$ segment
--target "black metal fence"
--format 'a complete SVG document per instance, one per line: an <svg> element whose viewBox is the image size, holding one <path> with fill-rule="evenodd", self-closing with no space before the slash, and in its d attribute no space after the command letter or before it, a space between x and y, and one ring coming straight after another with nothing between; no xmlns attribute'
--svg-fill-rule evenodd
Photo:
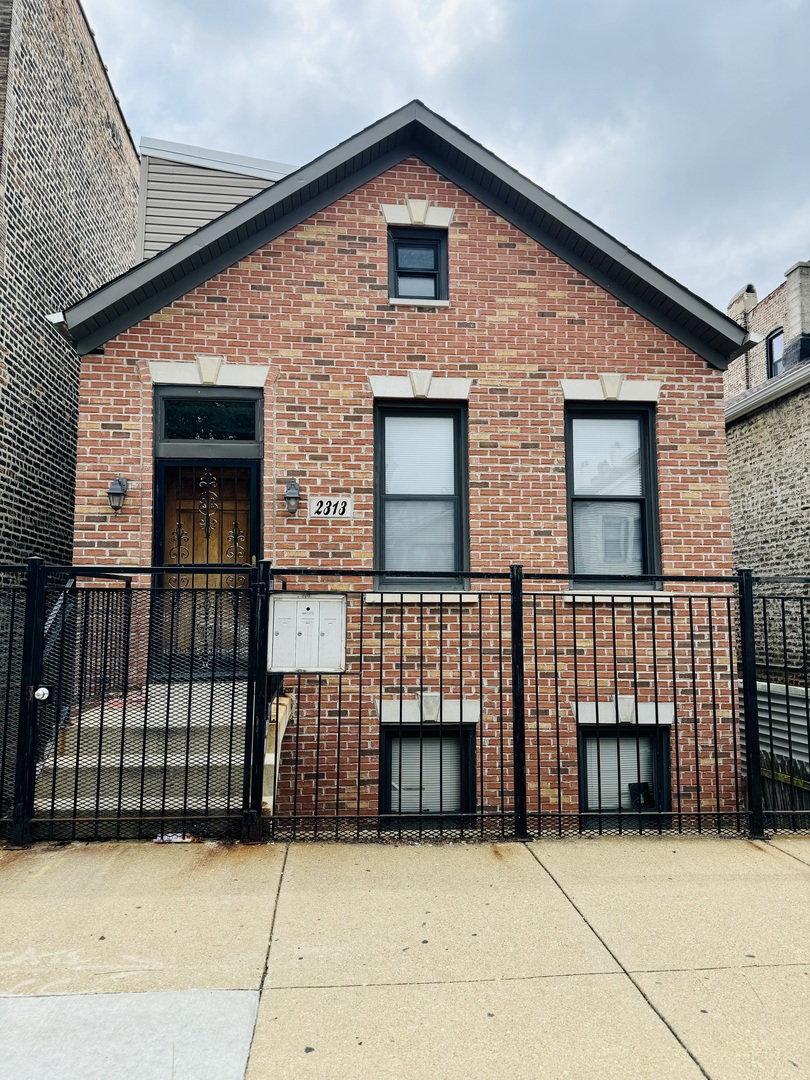
<svg viewBox="0 0 810 1080"><path fill-rule="evenodd" d="M6 691L3 703L2 824L4 834L16 844L39 839L84 839L118 837L256 836L259 800L251 791L256 693L258 573L252 570L247 588L223 585L218 567L207 567L181 586L153 568L119 571L85 568L47 568L37 559L27 566L25 588L13 584L0 593L0 612L7 612L0 630L8 640Z"/></svg>
<svg viewBox="0 0 810 1080"><path fill-rule="evenodd" d="M810 828L808 739L807 582L756 580L746 571L729 577L632 579L610 592L558 576L510 571L471 574L462 592L426 591L423 573L414 592L384 590L366 570L250 567L237 579L214 566L185 567L182 582L159 568L58 568L31 559L27 567L6 568L0 581L0 793L0 835L19 845L41 838L206 837L373 840L518 837L680 832L751 834Z"/></svg>
<svg viewBox="0 0 810 1080"><path fill-rule="evenodd" d="M764 827L776 830L810 830L810 647L810 580L802 578L758 578L753 589L757 708L762 767Z"/></svg>
<svg viewBox="0 0 810 1080"><path fill-rule="evenodd" d="M285 730L275 727L273 813L264 820L265 834L278 838L500 837L643 832L741 832L753 822L743 747L739 648L740 578L650 579L634 592L571 591L567 577L525 573L517 565L507 574L471 574L468 593L374 591L373 579L358 572L275 569L273 603L338 594L345 597L346 658L342 672L286 674L284 684L290 717Z"/></svg>

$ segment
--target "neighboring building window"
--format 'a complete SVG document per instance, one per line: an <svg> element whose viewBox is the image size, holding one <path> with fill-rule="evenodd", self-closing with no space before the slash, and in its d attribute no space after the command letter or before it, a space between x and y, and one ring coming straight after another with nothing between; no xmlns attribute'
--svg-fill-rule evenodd
<svg viewBox="0 0 810 1080"><path fill-rule="evenodd" d="M767 362L768 378L774 378L782 374L784 370L784 332L780 329L769 336L766 341Z"/></svg>
<svg viewBox="0 0 810 1080"><path fill-rule="evenodd" d="M389 228L389 295L394 298L421 300L446 300L448 296L447 249L447 231L438 229L393 228Z"/></svg>
<svg viewBox="0 0 810 1080"><path fill-rule="evenodd" d="M398 727L382 727L381 732L382 777L380 811L384 814L408 815L472 813L474 809L475 791L475 727L431 725L410 732Z"/></svg>
<svg viewBox="0 0 810 1080"><path fill-rule="evenodd" d="M567 449L570 555L572 574L577 575L597 575L608 579L621 575L657 574L659 564L654 445L654 415L652 409L614 406L602 408L570 407L567 412Z"/></svg>
<svg viewBox="0 0 810 1080"><path fill-rule="evenodd" d="M376 419L376 564L383 572L385 584L397 582L397 571L440 571L447 575L443 580L399 578L398 583L402 588L460 586L462 572L466 566L467 509L466 482L466 407L443 408L379 406Z"/></svg>
<svg viewBox="0 0 810 1080"><path fill-rule="evenodd" d="M620 810L626 812L668 812L671 807L669 766L669 726L628 734L618 727L608 726L580 730L580 807L583 812L603 813Z"/></svg>

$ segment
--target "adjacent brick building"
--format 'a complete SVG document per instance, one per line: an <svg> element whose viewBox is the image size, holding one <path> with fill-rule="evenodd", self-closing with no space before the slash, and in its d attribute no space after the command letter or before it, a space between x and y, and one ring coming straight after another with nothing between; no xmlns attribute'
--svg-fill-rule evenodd
<svg viewBox="0 0 810 1080"><path fill-rule="evenodd" d="M786 272L784 283L760 301L752 284L739 291L729 305L728 313L760 340L756 346L731 364L725 375L726 406L734 552L735 563L761 574L810 576L810 490L807 483L810 466L810 262L799 262Z"/></svg>
<svg viewBox="0 0 810 1080"><path fill-rule="evenodd" d="M496 811L504 791L504 654L503 583L466 577L515 564L561 577L543 586L532 626L532 783L538 813L574 814L587 810L599 765L589 765L602 724L613 739L614 766L655 788L659 810L729 810L739 796L729 639L721 653L712 637L713 609L682 606L683 587L673 582L663 594L649 575L725 575L732 568L723 407L723 368L749 344L746 332L417 103L411 103L65 311L64 328L83 355L74 559L87 565L169 564L172 587L192 585L184 563L232 564L231 584L252 558L269 557L292 589L308 586L290 567L365 570L361 579L313 578L308 588L350 588L346 677L287 680L298 710L282 747L277 814L293 805L356 805L361 813L391 812L413 745L402 724L428 724L427 693L457 757L418 764L454 775L453 810ZM699 776L699 730L712 723L719 752L708 789ZM106 492L117 476L128 482L124 508L112 514ZM458 757L478 759L477 778L467 790ZM680 761L677 791L669 783L669 758ZM596 641L607 634L613 651L597 654ZM586 677L577 660L593 649Z"/></svg>
<svg viewBox="0 0 810 1080"><path fill-rule="evenodd" d="M62 563L71 557L79 364L74 350L47 326L46 314L76 301L133 263L138 183L138 157L78 0L0 0L0 365L0 562L16 562L34 554Z"/></svg>

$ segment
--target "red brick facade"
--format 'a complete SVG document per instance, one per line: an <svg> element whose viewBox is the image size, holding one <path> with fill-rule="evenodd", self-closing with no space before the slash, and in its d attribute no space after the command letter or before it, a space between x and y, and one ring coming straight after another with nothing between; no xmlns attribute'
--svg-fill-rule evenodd
<svg viewBox="0 0 810 1080"><path fill-rule="evenodd" d="M373 404L368 375L403 375L411 368L475 380L469 403L470 566L483 571L517 560L532 568L565 574L568 562L561 378L594 378L604 370L663 383L656 417L662 571L673 574L725 573L731 566L721 373L417 160L411 160L378 177L107 344L103 354L83 358L75 547L76 561L149 563L152 556L153 389L149 377L149 360L193 361L198 354L224 356L228 362L270 365L265 387L264 554L278 563L372 566ZM379 204L400 202L414 194L456 210L449 232L450 307L424 310L388 305L386 227ZM282 496L289 476L299 478L303 494L348 493L355 499L355 522L338 524L287 515ZM113 518L104 491L119 472L131 481L125 510Z"/></svg>
<svg viewBox="0 0 810 1080"><path fill-rule="evenodd" d="M198 355L220 355L229 363L264 365L263 553L275 566L373 568L374 400L368 376L402 376L411 370L474 380L468 404L470 570L502 571L518 561L529 571L565 574L569 571L563 379L596 379L601 372L662 383L655 416L661 565L664 574L723 575L732 569L721 372L417 159L411 158L360 187L123 334L83 360L75 544L76 563L149 565L153 558L153 395L150 361L193 362ZM730 641L710 671L707 649L712 615L677 604L671 624L666 604L584 610L576 639L573 604L552 604L550 594L564 587L547 589L531 630L529 772L533 806L576 814L578 795L574 662L601 634L612 638L611 652L596 660L579 700L632 694L640 702L680 701L671 754L681 754L680 789L673 793L673 809L733 809L737 797L731 715ZM496 810L511 782L511 737L501 724L508 711L508 623L490 612L475 631L475 610L465 616L486 653L460 657L458 611L432 611L421 661L399 666L395 639L412 648L406 626L391 612L385 657L379 653L379 605L366 629L367 677L393 696L429 690L480 698L478 806ZM336 681L297 680L298 724L293 738L299 779L294 792L289 753L283 764L278 809L347 806L357 800L361 812L376 813L380 736L370 693L358 703L359 681L346 678L342 691L343 727L337 733ZM409 195L455 211L449 230L449 307L418 308L388 304L387 228L380 205L403 203ZM290 478L300 481L302 495L352 495L355 520L332 523L286 513L283 493ZM698 729L717 733L721 754L701 781ZM116 474L130 481L126 507L116 516L107 509L106 488ZM435 650L440 621L457 667L468 676L442 674ZM357 623L350 620L349 655L357 660ZM337 777L339 748L354 771ZM313 717L319 692L321 717L332 717L315 731ZM654 651L656 633L671 643ZM655 675L665 657L670 673Z"/></svg>

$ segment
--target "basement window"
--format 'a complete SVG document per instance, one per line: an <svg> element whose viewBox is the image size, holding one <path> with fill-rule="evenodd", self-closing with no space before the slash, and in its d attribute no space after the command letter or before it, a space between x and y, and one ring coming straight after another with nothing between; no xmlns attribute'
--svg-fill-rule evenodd
<svg viewBox="0 0 810 1080"><path fill-rule="evenodd" d="M464 814L473 812L475 800L475 726L441 725L424 725L421 729L405 732L398 726L384 726L381 730L381 766L380 813L407 816Z"/></svg>

